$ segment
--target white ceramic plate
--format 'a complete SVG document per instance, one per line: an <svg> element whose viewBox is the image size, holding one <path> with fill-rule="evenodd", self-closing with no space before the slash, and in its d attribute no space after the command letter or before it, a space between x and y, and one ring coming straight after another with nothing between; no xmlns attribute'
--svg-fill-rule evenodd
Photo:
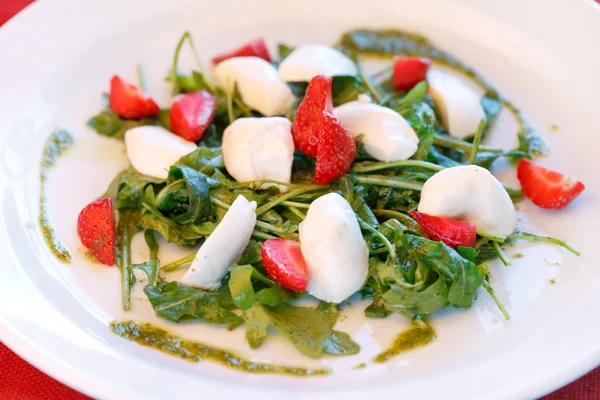
<svg viewBox="0 0 600 400"><path fill-rule="evenodd" d="M406 398L530 398L549 392L597 366L600 361L600 320L595 307L600 301L597 229L600 218L597 160L600 141L598 122L600 7L591 0L422 1L268 0L173 1L143 0L118 1L40 0L0 29L0 264L0 339L27 360L54 377L83 392L100 398L187 398L194 396L261 398L361 399L391 395ZM113 73L134 80L136 63L144 64L154 95L167 105L168 85L163 81L177 40L184 30L191 30L204 60L251 37L265 36L269 43L333 43L343 30L362 26L387 26L419 31L482 72L545 133L554 151L541 163L584 180L588 190L571 207L561 212L542 211L525 202L520 208L539 230L568 240L582 250L579 259L557 248L543 245L512 249L526 254L508 267L493 264L494 286L511 311L512 321L505 322L484 292L470 311L445 310L431 318L439 337L433 344L398 357L389 363L356 370L351 368L389 345L394 335L408 325L401 317L366 322L360 306L345 310L349 317L339 325L362 345L362 353L351 358L304 359L286 342L275 338L259 351L249 352L241 329L231 333L198 323L173 326L156 318L142 294L129 315L121 312L117 269L87 264L74 226L79 209L103 192L110 179L125 165L122 144L93 134L85 125L87 118L101 109L100 97ZM107 329L108 322L121 317L163 324L184 336L233 349L245 355L288 364L333 366L335 374L321 379L239 374L209 362L192 364L118 338ZM57 262L45 245L38 227L39 163L43 142L55 125L73 128L79 133L76 146L61 160L52 177L52 221L76 257L70 266ZM514 137L509 120L493 134L492 141L502 142ZM161 257L166 261L183 254L163 245ZM134 262L148 257L144 250L135 250ZM514 180L514 171L504 175Z"/></svg>

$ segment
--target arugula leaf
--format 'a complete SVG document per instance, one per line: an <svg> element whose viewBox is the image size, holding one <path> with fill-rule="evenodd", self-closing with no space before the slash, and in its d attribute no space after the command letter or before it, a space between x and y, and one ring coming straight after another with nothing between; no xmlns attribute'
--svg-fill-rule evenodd
<svg viewBox="0 0 600 400"><path fill-rule="evenodd" d="M122 302L124 310L129 310L130 306L130 298L133 282L133 274L129 266L131 262L131 242L132 238L139 229L140 212L136 210L119 210L119 220L117 226L114 245L115 257L117 265L121 271L121 276Z"/></svg>
<svg viewBox="0 0 600 400"><path fill-rule="evenodd" d="M312 308L305 307L283 306L272 308L256 305L243 315L247 321L246 336L252 348L259 346L265 340L267 333L267 326L272 325L284 336L288 338L300 352L308 356L316 358L325 353L336 355L345 355L356 354L360 349L359 345L352 340L347 334L332 329L338 316L333 313L320 312Z"/></svg>
<svg viewBox="0 0 600 400"><path fill-rule="evenodd" d="M111 110L105 110L94 116L88 120L88 126L96 131L100 135L111 137L122 140L124 137L124 133L128 130L135 127L151 125L158 125L159 121L154 118L143 118L136 120L130 120L121 118Z"/></svg>
<svg viewBox="0 0 600 400"><path fill-rule="evenodd" d="M392 285L389 290L382 294L382 297L385 302L386 306L399 313L406 316L411 319L419 315L427 315L447 306L449 304L448 299L448 289L446 281L443 277L439 277L434 282L421 291L415 289L409 286L396 285Z"/></svg>
<svg viewBox="0 0 600 400"><path fill-rule="evenodd" d="M252 238L249 243L242 254L242 255L238 261L239 265L252 264L256 264L262 262L262 257L261 253L262 249L262 243Z"/></svg>
<svg viewBox="0 0 600 400"><path fill-rule="evenodd" d="M361 219L370 226L376 228L380 224L370 208L366 203L364 199L364 188L355 186L352 182L351 178L347 175L340 179L339 183L339 187L342 193L342 196L346 199L360 219Z"/></svg>
<svg viewBox="0 0 600 400"><path fill-rule="evenodd" d="M243 310L251 308L254 301L254 291L251 280L252 270L252 265L234 265L232 268L229 283L229 288L234 304Z"/></svg>
<svg viewBox="0 0 600 400"><path fill-rule="evenodd" d="M148 277L148 286L156 287L160 283L159 270L160 270L158 258L152 258L144 263L138 264L132 264L127 267L131 270L135 269L143 271Z"/></svg>
<svg viewBox="0 0 600 400"><path fill-rule="evenodd" d="M356 100L360 94L366 94L370 93L358 76L341 75L332 77L332 98L334 106L338 106L348 102Z"/></svg>
<svg viewBox="0 0 600 400"><path fill-rule="evenodd" d="M380 293L374 291L373 296L373 300L372 304L367 307L364 312L366 317L371 318L385 318L390 315L392 311L386 306L383 298Z"/></svg>
<svg viewBox="0 0 600 400"><path fill-rule="evenodd" d="M262 304L267 306L274 307L285 304L288 304L297 298L289 292L282 288L277 284L273 284L273 286L261 290L256 293L255 298L258 302Z"/></svg>
<svg viewBox="0 0 600 400"><path fill-rule="evenodd" d="M166 216L176 223L181 225L199 223L204 221L212 212L212 206L206 176L192 168L181 165L175 165L170 168L167 180L167 186L160 191L156 197L155 204L158 209L170 211Z"/></svg>
<svg viewBox="0 0 600 400"><path fill-rule="evenodd" d="M176 322L179 322L192 319L199 320L213 324L226 324L231 329L235 328L243 323L243 319L238 316L229 310L229 305L226 298L222 292L206 292L186 286L176 281L156 286L146 285L144 291L153 307L157 316Z"/></svg>
<svg viewBox="0 0 600 400"><path fill-rule="evenodd" d="M212 174L217 168L224 168L224 163L220 147L209 147L199 146L196 150L180 158L176 164L186 166L194 169L208 176Z"/></svg>
<svg viewBox="0 0 600 400"><path fill-rule="evenodd" d="M130 169L122 172L117 176L113 182L116 182L118 188L115 196L116 206L117 209L123 209L127 208L134 209L139 209L143 200L145 190L150 185L157 188L163 185L164 181L155 178L140 174Z"/></svg>
<svg viewBox="0 0 600 400"><path fill-rule="evenodd" d="M279 62L283 61L294 50L294 48L285 44L279 42L278 46Z"/></svg>

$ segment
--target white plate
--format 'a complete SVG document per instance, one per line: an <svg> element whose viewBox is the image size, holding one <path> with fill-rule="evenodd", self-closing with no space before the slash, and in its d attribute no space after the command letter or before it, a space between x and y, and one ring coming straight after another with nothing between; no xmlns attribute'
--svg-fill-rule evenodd
<svg viewBox="0 0 600 400"><path fill-rule="evenodd" d="M120 1L40 0L0 29L0 235L0 336L2 341L43 371L85 393L102 398L186 398L197 395L257 399L342 397L353 400L386 395L427 398L530 398L551 391L600 364L600 323L595 306L600 303L597 227L600 217L597 157L600 140L598 122L600 7L590 0L480 2L476 0L451 1L225 0L207 2L142 0ZM336 373L326 378L296 378L236 373L209 362L192 364L137 345L111 334L106 325L115 318L131 318L164 324L185 336L233 349L243 354L295 365L320 363L300 356L289 344L274 337L261 351L249 352L241 330L227 334L223 329L193 323L175 327L156 319L147 301L137 300L130 314L121 313L117 270L87 264L74 226L79 209L102 192L112 177L124 164L122 144L94 135L85 125L86 119L101 109L100 94L107 89L110 76L116 73L133 81L136 63L144 64L154 95L166 105L168 85L162 80L169 66L175 42L184 30L191 30L204 60L251 37L265 36L272 47L278 40L292 44L316 42L333 43L343 30L363 26L390 26L419 31L482 72L545 133L555 152L541 162L583 180L588 187L583 196L564 212L547 212L525 203L520 207L541 230L570 241L583 251L580 259L550 246L532 246L518 250L526 254L508 267L493 265L494 283L514 318L506 323L483 291L470 311L445 310L431 318L439 336L432 345L397 357L387 364L356 370L350 368L385 347L408 322L397 316L384 321L364 321L361 307L353 307L340 327L362 344L362 354L348 358L328 358L321 362L334 367ZM77 145L61 160L52 177L52 220L76 257L72 265L59 264L44 245L37 222L39 185L38 168L43 142L55 125L73 128L79 133ZM163 248L163 258L176 258L175 254ZM140 249L133 257L142 261L147 255Z"/></svg>

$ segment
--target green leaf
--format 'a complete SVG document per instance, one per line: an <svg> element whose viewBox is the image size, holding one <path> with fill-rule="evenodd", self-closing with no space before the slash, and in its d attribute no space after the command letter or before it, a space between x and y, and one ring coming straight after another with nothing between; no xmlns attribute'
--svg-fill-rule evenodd
<svg viewBox="0 0 600 400"><path fill-rule="evenodd" d="M231 275L229 281L229 288L234 302L240 309L247 310L252 306L254 299L254 291L251 280L252 270L252 265L234 265L231 271Z"/></svg>
<svg viewBox="0 0 600 400"><path fill-rule="evenodd" d="M239 265L250 264L256 264L262 262L262 257L261 253L262 249L262 243L252 238L249 243L242 254L242 255L238 261Z"/></svg>
<svg viewBox="0 0 600 400"><path fill-rule="evenodd" d="M360 219L361 219L370 226L376 228L380 224L370 208L366 203L364 199L364 190L362 187L358 187L353 184L351 178L347 175L340 179L339 183L339 187L342 193L342 196L346 199Z"/></svg>
<svg viewBox="0 0 600 400"><path fill-rule="evenodd" d="M160 268L159 265L160 261L156 258L152 258L144 263L138 264L132 264L127 267L131 270L135 269L143 271L148 277L148 285L154 287L158 285L160 281L159 272Z"/></svg>
<svg viewBox="0 0 600 400"><path fill-rule="evenodd" d="M297 298L289 292L279 286L280 285L275 284L271 287L267 288L261 290L256 293L255 299L260 303L267 306L274 307L290 303Z"/></svg>
<svg viewBox="0 0 600 400"><path fill-rule="evenodd" d="M176 223L181 225L188 224L194 224L202 222L212 213L212 205L206 177L205 175L189 167L181 165L175 165L170 168L167 180L167 186L160 191L156 197L156 207L160 210L169 211L166 216Z"/></svg>
<svg viewBox="0 0 600 400"><path fill-rule="evenodd" d="M199 146L197 149L179 159L176 165L183 165L194 169L209 176L218 168L224 168L224 164L220 146L215 148Z"/></svg>
<svg viewBox="0 0 600 400"><path fill-rule="evenodd" d="M229 310L227 298L220 292L206 292L186 286L178 282L172 282L156 287L147 284L144 289L157 316L176 322L179 322L192 319L202 321L213 324L226 324L231 329L235 328L243 323L243 319L230 311Z"/></svg>
<svg viewBox="0 0 600 400"><path fill-rule="evenodd" d="M356 100L360 94L368 94L368 91L359 77L353 76L339 75L341 76L334 76L332 80L332 98L334 106L338 106L348 102Z"/></svg>
<svg viewBox="0 0 600 400"><path fill-rule="evenodd" d="M308 356L316 358L325 353L336 355L346 355L359 353L360 347L346 334L332 329L338 317L332 313L320 312L312 308L304 307L284 306L272 308L255 305L245 316L248 325L246 332L249 343L256 346L264 341L266 334L266 326L272 325L284 336L290 340L299 351Z"/></svg>
<svg viewBox="0 0 600 400"><path fill-rule="evenodd" d="M164 181L155 178L140 174L131 170L127 170L120 173L113 182L118 182L118 190L116 196L116 208L119 209L129 208L134 209L139 209L143 200L145 190L150 185L157 188L163 185Z"/></svg>
<svg viewBox="0 0 600 400"><path fill-rule="evenodd" d="M438 277L436 281L421 291L415 289L409 286L393 285L387 292L383 293L382 297L387 307L412 319L416 316L421 315L428 315L448 305L448 289L446 281L443 277Z"/></svg>
<svg viewBox="0 0 600 400"><path fill-rule="evenodd" d="M283 61L283 60L289 56L294 49L294 48L285 44L279 42L278 46L279 62Z"/></svg>
<svg viewBox="0 0 600 400"><path fill-rule="evenodd" d="M381 295L377 291L373 295L373 300L372 304L368 306L365 310L365 316L371 318L384 318L391 314L391 310L386 307L384 300Z"/></svg>

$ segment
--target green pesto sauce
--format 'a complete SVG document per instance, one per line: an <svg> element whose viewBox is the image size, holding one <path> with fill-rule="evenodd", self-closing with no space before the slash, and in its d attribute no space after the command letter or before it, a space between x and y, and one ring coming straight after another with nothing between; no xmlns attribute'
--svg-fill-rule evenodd
<svg viewBox="0 0 600 400"><path fill-rule="evenodd" d="M463 63L448 53L436 47L424 36L416 33L393 29L372 30L368 29L356 29L344 33L339 42L340 46L362 54L379 57L388 57L396 55L403 55L429 58L437 63L462 73L471 79L485 90L485 96L500 100L515 117L520 127L518 135L521 140L534 141L536 145L532 147L532 152L535 157L546 154L548 150L543 137L529 124L520 110L510 101L502 97L496 89L480 74L469 66Z"/></svg>
<svg viewBox="0 0 600 400"><path fill-rule="evenodd" d="M279 374L295 376L321 376L330 374L331 370L327 369L281 366L263 363L252 362L239 356L232 352L197 342L183 339L151 324L131 321L116 321L110 324L112 331L121 337L135 342L141 345L150 347L192 362L199 362L203 360L209 360L223 365L234 370L252 373L271 374Z"/></svg>
<svg viewBox="0 0 600 400"><path fill-rule="evenodd" d="M61 155L74 144L74 139L71 133L64 129L56 129L47 140L44 149L41 162L40 175L40 184L39 221L45 241L59 260L66 263L71 262L72 257L68 249L60 240L55 230L51 225L49 221L49 207L46 195L46 186L50 171L54 166Z"/></svg>
<svg viewBox="0 0 600 400"><path fill-rule="evenodd" d="M422 321L419 321L414 323L409 329L399 334L392 345L389 349L377 355L372 361L376 363L383 363L398 355L428 344L433 341L436 337L435 333L431 327L426 323Z"/></svg>

